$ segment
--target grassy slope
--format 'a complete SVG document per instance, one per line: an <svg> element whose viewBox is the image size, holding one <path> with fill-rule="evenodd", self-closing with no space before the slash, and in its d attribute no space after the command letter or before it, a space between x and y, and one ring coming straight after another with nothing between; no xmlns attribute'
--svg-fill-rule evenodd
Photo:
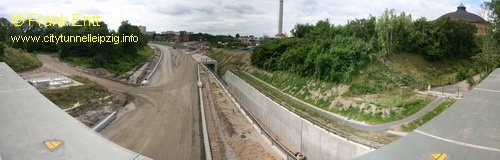
<svg viewBox="0 0 500 160"><path fill-rule="evenodd" d="M431 101L433 97L416 94L412 91L417 88L422 88L428 84L435 85L451 84L457 82L455 75L460 68L472 73L472 63L466 60L450 60L435 62L428 61L419 55L409 54L394 54L385 58L381 61L375 61L368 65L350 82L343 84L334 84L329 82L321 81L308 77L304 77L284 72L268 72L253 68L246 61L242 61L237 57L242 57L241 53L226 50L213 53L211 56L219 61L219 71L223 71L236 68L242 69L283 91L307 102L324 109L358 120L376 124L388 122L404 118L418 111ZM347 89L342 89L342 86L348 86Z"/></svg>
<svg viewBox="0 0 500 160"><path fill-rule="evenodd" d="M417 83L429 84L435 86L453 84L464 79L456 79L455 77L459 69L463 69L467 71L470 75L468 76L474 75L475 71L471 60L463 60L465 59L457 60L428 61L421 56L413 54L405 54L395 54L390 56L388 64L399 71L405 76L410 77Z"/></svg>
<svg viewBox="0 0 500 160"><path fill-rule="evenodd" d="M413 131L413 130L426 123L435 117L448 108L453 104L454 104L456 100L448 99L446 100L431 111L429 112L423 116L409 123L402 126L402 129L407 132Z"/></svg>
<svg viewBox="0 0 500 160"><path fill-rule="evenodd" d="M0 62L4 62L8 64L14 71L19 72L30 70L37 68L42 66L42 65L41 61L37 59L35 55L31 54L19 49L15 49L10 47L6 47L8 48L5 48L5 54L1 57L0 58Z"/></svg>
<svg viewBox="0 0 500 160"><path fill-rule="evenodd" d="M63 109L72 107L77 102L81 104L86 102L92 99L105 97L108 93L106 88L100 85L95 82L83 77L79 76L71 76L72 79L79 82L83 84L83 85L57 89L51 90L47 90L39 91L47 98L58 106Z"/></svg>

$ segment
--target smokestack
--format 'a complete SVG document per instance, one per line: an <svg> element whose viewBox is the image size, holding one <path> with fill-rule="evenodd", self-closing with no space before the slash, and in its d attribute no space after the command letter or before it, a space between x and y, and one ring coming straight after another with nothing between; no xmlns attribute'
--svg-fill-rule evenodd
<svg viewBox="0 0 500 160"><path fill-rule="evenodd" d="M284 35L282 31L283 25L283 6L284 0L280 0L279 18L279 23L278 34L275 35L275 37L284 37Z"/></svg>

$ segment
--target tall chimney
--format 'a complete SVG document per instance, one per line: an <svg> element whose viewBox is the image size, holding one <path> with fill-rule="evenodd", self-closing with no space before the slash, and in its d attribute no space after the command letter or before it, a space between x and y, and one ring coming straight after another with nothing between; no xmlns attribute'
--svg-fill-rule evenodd
<svg viewBox="0 0 500 160"><path fill-rule="evenodd" d="M275 37L284 37L284 35L282 31L283 25L283 6L284 0L280 0L279 18L279 23L278 34L275 35Z"/></svg>

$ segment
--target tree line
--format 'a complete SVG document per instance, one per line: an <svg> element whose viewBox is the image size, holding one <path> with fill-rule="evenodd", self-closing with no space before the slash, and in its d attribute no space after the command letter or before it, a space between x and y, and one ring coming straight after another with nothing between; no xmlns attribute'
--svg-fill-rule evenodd
<svg viewBox="0 0 500 160"><path fill-rule="evenodd" d="M456 20L446 17L433 21L429 21L423 17L415 20L404 12L397 14L392 10L386 9L384 13L378 17L370 16L366 18L351 20L346 25L332 25L328 19L319 21L315 24L297 24L291 31L293 37L274 40L256 47L250 60L254 66L271 71L286 71L303 76L312 76L319 79L336 82L348 82L364 66L379 57L384 57L393 54L404 53L419 54L429 60L468 59L483 51L484 38L475 35L477 30L475 25L465 20ZM499 3L495 0L490 3Z"/></svg>
<svg viewBox="0 0 500 160"><path fill-rule="evenodd" d="M214 35L207 33L203 33L199 32L199 33L190 34L190 41L208 41L211 47L222 48L230 48L233 46L238 47L242 47L247 46L238 39L240 37L234 37L230 35Z"/></svg>
<svg viewBox="0 0 500 160"><path fill-rule="evenodd" d="M117 65L124 62L135 62L135 59L140 56L137 52L147 46L148 41L148 37L140 32L139 28L131 24L127 21L122 21L117 31L110 30L105 22L101 21L98 26L82 25L90 23L87 21L78 21L74 23L81 26L66 25L61 27L57 25L41 24L27 20L20 26L15 26L5 18L0 18L0 48L0 57L5 46L21 49L31 53L43 52L47 52L51 53L58 52L61 59L71 61L78 60L87 65L93 68L105 68L117 73L125 71ZM117 43L83 42L78 41L69 43L41 42L44 36L58 36L62 34L65 36L85 36L89 35L96 36L118 36L122 41L123 35L128 36L132 35L137 37L137 42L131 41L121 42ZM31 42L24 42L20 40L16 42L12 40L12 36L41 36L39 43Z"/></svg>

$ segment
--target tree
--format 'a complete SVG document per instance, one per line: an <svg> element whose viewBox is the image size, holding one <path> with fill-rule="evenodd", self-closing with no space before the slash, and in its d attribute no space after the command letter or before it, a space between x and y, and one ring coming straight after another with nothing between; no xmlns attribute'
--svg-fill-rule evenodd
<svg viewBox="0 0 500 160"><path fill-rule="evenodd" d="M293 37L300 38L304 38L306 34L307 34L315 27L307 23L305 24L296 24L294 28L290 31Z"/></svg>
<svg viewBox="0 0 500 160"><path fill-rule="evenodd" d="M409 43L407 47L410 53L415 53L426 56L425 55L431 50L431 44L435 43L434 42L431 38L431 32L433 25L424 17L418 19L413 22L411 27L413 31L410 33L409 38Z"/></svg>
<svg viewBox="0 0 500 160"><path fill-rule="evenodd" d="M270 37L267 35L263 35L261 40L260 43L261 45L266 43L270 41Z"/></svg>
<svg viewBox="0 0 500 160"><path fill-rule="evenodd" d="M407 15L403 12L398 16L395 14L393 9L390 10L386 9L382 15L377 19L377 23L375 27L377 32L379 45L381 46L381 55L386 55L399 52L406 51L406 47L409 43L409 38L411 31L411 23L412 25L411 15Z"/></svg>
<svg viewBox="0 0 500 160"><path fill-rule="evenodd" d="M377 36L375 28L376 24L376 17L370 16L369 18L357 19L349 21L347 25L345 25L345 35L349 36L353 36L359 38L360 38L366 41L369 41Z"/></svg>
<svg viewBox="0 0 500 160"><path fill-rule="evenodd" d="M487 5L485 4L487 3L482 3L484 4L481 4L479 8L476 10L476 14L478 15L487 21L491 21L489 20L492 15L490 14L492 14Z"/></svg>
<svg viewBox="0 0 500 160"><path fill-rule="evenodd" d="M238 32L235 36L236 38L240 38L240 34Z"/></svg>
<svg viewBox="0 0 500 160"><path fill-rule="evenodd" d="M477 45L475 41L475 36L474 34L477 30L475 26L471 23L467 21L463 20L454 20L449 17L445 17L440 19L439 19L434 22L434 27L431 33L431 37L434 41L434 45L430 52L434 54L427 55L427 58L433 59L452 58L469 58L477 52Z"/></svg>
<svg viewBox="0 0 500 160"><path fill-rule="evenodd" d="M2 17L0 19L0 56L1 58L4 54L4 48L5 48L4 44L6 44L6 39L7 41L8 37L7 31L9 26L11 25L9 21L6 19Z"/></svg>
<svg viewBox="0 0 500 160"><path fill-rule="evenodd" d="M296 74L301 76L314 77L318 79L334 82L345 82L351 80L354 75L358 73L357 70L366 65L369 61L370 57L368 53L373 52L372 44L362 39L352 35L345 30L346 27L331 25L328 20L322 20L313 25L299 25L292 31L295 35L291 38L277 39L262 44L254 49L251 58L252 65L270 71L284 71ZM364 26L359 29L364 31Z"/></svg>
<svg viewBox="0 0 500 160"><path fill-rule="evenodd" d="M45 43L37 49L40 51L45 52L56 52L58 51L58 47L56 43ZM45 27L43 32L42 35L43 36L51 36L49 35L57 36L57 32L58 33L60 28L58 27L60 26L57 25L53 26L49 26Z"/></svg>
<svg viewBox="0 0 500 160"><path fill-rule="evenodd" d="M389 25L391 25L390 21L395 17L394 11L393 9L389 10L387 8L384 12L377 20L376 30L378 35L378 40L379 44L382 48L380 55L387 55L391 53L392 47L391 46L393 38L392 39L393 33L393 28Z"/></svg>
<svg viewBox="0 0 500 160"><path fill-rule="evenodd" d="M139 28L136 26L132 25L127 21L122 21L121 25L119 26L118 33L121 36L137 36L138 38L138 42L130 41L134 39L133 38L127 39L127 42L124 42L120 43L122 50L123 53L132 55L137 54L138 50L147 45L147 39L145 35L141 33Z"/></svg>
<svg viewBox="0 0 500 160"><path fill-rule="evenodd" d="M491 2L485 2L484 5L491 11L491 15L489 17L491 21L492 35L493 40L500 42L500 0L491 0Z"/></svg>

